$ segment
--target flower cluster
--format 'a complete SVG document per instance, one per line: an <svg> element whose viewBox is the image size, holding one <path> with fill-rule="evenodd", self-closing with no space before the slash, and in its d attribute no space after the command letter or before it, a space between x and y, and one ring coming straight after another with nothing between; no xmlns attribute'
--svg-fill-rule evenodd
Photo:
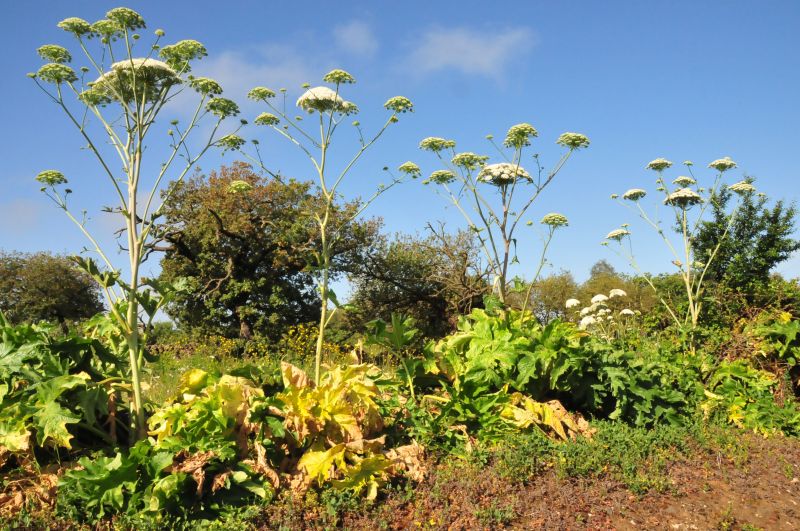
<svg viewBox="0 0 800 531"><path fill-rule="evenodd" d="M37 49L37 54L44 60L54 63L69 63L72 59L71 55L66 48L56 45L43 45Z"/></svg>
<svg viewBox="0 0 800 531"><path fill-rule="evenodd" d="M418 178L421 174L421 170L419 166L411 161L407 161L399 166L398 169L401 172L411 176L413 178Z"/></svg>
<svg viewBox="0 0 800 531"><path fill-rule="evenodd" d="M627 229L621 228L613 230L606 235L606 239L609 240L621 241L624 237L630 235L630 233Z"/></svg>
<svg viewBox="0 0 800 531"><path fill-rule="evenodd" d="M530 145L530 139L538 136L538 131L530 124L526 123L522 123L512 126L508 131L504 143L506 147L519 149Z"/></svg>
<svg viewBox="0 0 800 531"><path fill-rule="evenodd" d="M531 181L531 177L526 170L517 164L505 163L497 163L483 166L478 176L478 180L484 182L500 186L508 185L521 178L526 180Z"/></svg>
<svg viewBox="0 0 800 531"><path fill-rule="evenodd" d="M220 84L216 81L210 78L204 77L192 77L189 82L189 85L199 93L205 95L217 95L222 94L223 90Z"/></svg>
<svg viewBox="0 0 800 531"><path fill-rule="evenodd" d="M99 98L106 100L119 100L125 103L144 100L151 102L163 97L169 88L181 82L175 71L171 66L164 62L150 58L131 58L111 64L110 69L90 85L90 90Z"/></svg>
<svg viewBox="0 0 800 531"><path fill-rule="evenodd" d="M275 97L275 92L268 88L264 87L255 87L249 91L247 97L250 99L258 101L259 100L265 101L266 100Z"/></svg>
<svg viewBox="0 0 800 531"><path fill-rule="evenodd" d="M715 169L721 173L737 167L736 163L728 157L723 157L725 158L715 160L710 163L707 167Z"/></svg>
<svg viewBox="0 0 800 531"><path fill-rule="evenodd" d="M234 180L229 183L228 192L237 194L241 193L245 193L252 190L253 186L249 182L241 180Z"/></svg>
<svg viewBox="0 0 800 531"><path fill-rule="evenodd" d="M754 186L750 183L746 181L740 181L729 186L728 189L736 193L741 195L751 193L756 190Z"/></svg>
<svg viewBox="0 0 800 531"><path fill-rule="evenodd" d="M564 215L557 213L549 213L542 218L541 223L542 224L555 228L568 225L568 219Z"/></svg>
<svg viewBox="0 0 800 531"><path fill-rule="evenodd" d="M408 98L401 96L396 96L389 99L384 105L385 108L399 114L400 113L413 112L413 104Z"/></svg>
<svg viewBox="0 0 800 531"><path fill-rule="evenodd" d="M451 160L454 165L469 170L474 170L484 165L489 157L487 156L480 155L470 152L463 152L455 155Z"/></svg>
<svg viewBox="0 0 800 531"><path fill-rule="evenodd" d="M140 29L145 27L145 21L137 12L129 8L122 7L112 9L106 13L106 17L115 23L120 27L130 30Z"/></svg>
<svg viewBox="0 0 800 531"><path fill-rule="evenodd" d="M35 178L39 182L46 185L50 186L54 186L67 183L67 180L61 172L56 170L46 170L39 173Z"/></svg>
<svg viewBox="0 0 800 531"><path fill-rule="evenodd" d="M702 197L691 189L687 188L682 188L668 195L664 200L664 204L667 204L684 208L692 206L703 202Z"/></svg>
<svg viewBox="0 0 800 531"><path fill-rule="evenodd" d="M204 45L195 40L183 40L171 45L165 46L160 50L159 54L169 66L178 72L185 73L191 71L190 62L194 60L198 60L207 55L207 51Z"/></svg>
<svg viewBox="0 0 800 531"><path fill-rule="evenodd" d="M321 113L334 112L338 112L344 114L351 114L357 111L357 107L352 102L347 102L340 97L338 93L325 86L317 86L309 89L298 98L296 105L301 108L310 113L317 112Z"/></svg>
<svg viewBox="0 0 800 531"><path fill-rule="evenodd" d="M584 330L595 328L605 337L609 337L611 330L607 327L614 324L614 312L608 305L610 299L627 296L625 291L618 288L614 288L606 295L601 293L592 297L590 305L583 308L576 312L580 318L579 325L579 329ZM566 309L577 308L580 304L579 299L568 299L565 304ZM623 316L628 316L636 314L632 310L625 308L618 313Z"/></svg>
<svg viewBox="0 0 800 531"><path fill-rule="evenodd" d="M42 66L35 75L35 77L49 83L57 84L66 83L73 83L78 79L74 70L69 66L59 63L49 63Z"/></svg>
<svg viewBox="0 0 800 531"><path fill-rule="evenodd" d="M558 144L573 150L584 148L588 147L590 143L589 139L585 135L571 132L561 134L556 142Z"/></svg>
<svg viewBox="0 0 800 531"><path fill-rule="evenodd" d="M427 184L431 182L438 184L448 184L452 182L456 179L456 175L452 171L448 170L439 170L432 172L428 179L426 179L422 184Z"/></svg>
<svg viewBox="0 0 800 531"><path fill-rule="evenodd" d="M653 160L647 164L646 169L649 169L660 172L672 166L672 162L666 159L662 158L658 158Z"/></svg>
<svg viewBox="0 0 800 531"><path fill-rule="evenodd" d="M355 83L355 79L352 75L345 71L340 69L335 69L323 76L323 81L328 83L339 84L351 84Z"/></svg>
<svg viewBox="0 0 800 531"><path fill-rule="evenodd" d="M224 98L211 98L206 105L206 109L213 114L220 118L225 118L238 115L240 111L238 105L231 100Z"/></svg>
<svg viewBox="0 0 800 531"><path fill-rule="evenodd" d="M229 134L219 138L216 143L220 147L225 151L231 150L234 151L240 149L246 142L244 139L237 135L233 134Z"/></svg>
<svg viewBox="0 0 800 531"><path fill-rule="evenodd" d="M90 38L96 36L100 38L102 43L106 43L117 40L119 38L123 35L123 28L118 25L115 21L107 19L101 19L92 24L90 28L91 30L88 36Z"/></svg>
<svg viewBox="0 0 800 531"><path fill-rule="evenodd" d="M254 119L254 123L258 125L271 126L277 125L281 121L276 115L269 113L265 112L260 114Z"/></svg>
<svg viewBox="0 0 800 531"><path fill-rule="evenodd" d="M456 144L455 141L442 138L438 137L427 137L420 142L419 147L421 149L437 153L446 149L450 149L454 148Z"/></svg>
<svg viewBox="0 0 800 531"><path fill-rule="evenodd" d="M86 20L76 17L71 17L61 21L56 26L78 37L90 34L91 32L91 25Z"/></svg>
<svg viewBox="0 0 800 531"><path fill-rule="evenodd" d="M642 198L646 196L647 192L643 189L636 188L630 189L623 194L623 199L633 201L637 201Z"/></svg>
<svg viewBox="0 0 800 531"><path fill-rule="evenodd" d="M696 184L698 182L694 178L687 176L680 176L674 180L673 179L673 184L677 184L678 186L685 187Z"/></svg>

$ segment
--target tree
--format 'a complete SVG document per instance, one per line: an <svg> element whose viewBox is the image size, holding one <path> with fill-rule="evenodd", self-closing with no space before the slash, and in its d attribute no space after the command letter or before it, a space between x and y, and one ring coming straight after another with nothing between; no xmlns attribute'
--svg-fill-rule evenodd
<svg viewBox="0 0 800 531"><path fill-rule="evenodd" d="M571 273L564 271L558 273L536 280L530 288L530 295L528 307L540 322L545 323L557 318L570 317L564 303L570 298L575 297L578 291L578 286Z"/></svg>
<svg viewBox="0 0 800 531"><path fill-rule="evenodd" d="M58 322L64 332L68 332L67 321L88 318L103 310L99 286L68 257L58 256L43 252L28 254L12 252L0 252L0 309L11 323L33 322L45 320Z"/></svg>
<svg viewBox="0 0 800 531"><path fill-rule="evenodd" d="M309 183L264 178L253 172L251 165L240 162L213 172L206 178L200 175L176 185L164 208L164 220L159 228L165 254L161 262L161 280L172 282L185 277L187 287L176 294L166 310L181 326L209 331L227 336L251 337L254 333L275 339L290 325L313 321L319 318L320 300L315 288L312 265L320 244L313 214L322 199ZM376 236L379 223L375 220L348 225L333 250L332 269L334 276L351 267ZM331 220L334 225L360 207L357 202L333 206Z"/></svg>
<svg viewBox="0 0 800 531"><path fill-rule="evenodd" d="M797 210L794 204L786 204L781 200L776 201L772 207L767 206L768 198L763 194L747 194L742 197L738 213L729 231L729 238L724 238L713 262L709 265L706 276L709 281L723 284L728 288L744 293L753 292L769 283L770 273L776 266L789 258L792 253L800 249L800 241L793 238ZM732 195L730 190L722 189L713 203L712 219L702 223L692 244L696 255L700 259L710 254L724 233L726 222L726 210ZM745 182L754 182L752 177Z"/></svg>
<svg viewBox="0 0 800 531"><path fill-rule="evenodd" d="M481 269L476 239L466 231L448 235L444 230L434 231L431 226L431 233L423 238L401 235L390 241L384 241L374 247L369 255L350 276L355 289L350 301L356 309L350 312L350 321L360 328L368 321L378 318L388 321L393 313L400 313L414 318L426 336L439 336L451 330L458 316L481 303L482 295L489 291L488 271Z"/></svg>

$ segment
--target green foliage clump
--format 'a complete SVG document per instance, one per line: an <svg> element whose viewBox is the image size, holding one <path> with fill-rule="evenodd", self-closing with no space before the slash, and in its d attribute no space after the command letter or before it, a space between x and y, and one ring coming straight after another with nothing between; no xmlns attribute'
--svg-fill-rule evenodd
<svg viewBox="0 0 800 531"><path fill-rule="evenodd" d="M76 448L95 448L105 446L127 437L125 418L127 414L124 407L118 404L120 395L127 388L119 383L120 368L116 364L116 360L99 341L73 336L55 338L50 327L37 325L12 325L0 314L0 468L12 457L24 460L37 453L43 452L58 456L61 451Z"/></svg>
<svg viewBox="0 0 800 531"><path fill-rule="evenodd" d="M91 277L79 269L69 258L45 253L26 254L0 252L0 309L9 321L17 324L26 322L55 321L66 331L68 322L88 318L103 310L103 306L100 300L100 290Z"/></svg>
<svg viewBox="0 0 800 531"><path fill-rule="evenodd" d="M261 336L276 341L289 327L318 319L319 301L314 289L314 272L307 268L320 248L313 213L322 199L306 182L267 180L253 172L248 164L236 163L209 175L174 184L173 190L165 203L164 214L159 230L167 249L161 261L161 279L167 282L185 278L186 288L177 294L166 310L185 330L245 339ZM338 275L369 249L377 228L377 222L349 223L332 251L332 275ZM357 203L337 204L331 209L331 223L336 225L358 207ZM232 192L234 185L247 184L242 192Z"/></svg>

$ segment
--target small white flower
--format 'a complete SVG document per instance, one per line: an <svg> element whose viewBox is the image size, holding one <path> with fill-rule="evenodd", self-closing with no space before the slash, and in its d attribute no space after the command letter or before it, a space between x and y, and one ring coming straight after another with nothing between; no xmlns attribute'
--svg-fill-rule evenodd
<svg viewBox="0 0 800 531"><path fill-rule="evenodd" d="M580 330L584 330L588 327L596 323L596 319L592 316L587 316L583 318L582 318L579 324L579 328Z"/></svg>
<svg viewBox="0 0 800 531"><path fill-rule="evenodd" d="M580 312L580 316L583 317L591 313L592 313L593 309L592 307L583 307Z"/></svg>
<svg viewBox="0 0 800 531"><path fill-rule="evenodd" d="M603 294L598 294L593 297L592 296L591 302L594 304L601 303L607 301L609 297Z"/></svg>
<svg viewBox="0 0 800 531"><path fill-rule="evenodd" d="M622 297L628 296L627 295L627 294L624 290L617 288L615 288L610 290L609 294L609 298Z"/></svg>
<svg viewBox="0 0 800 531"><path fill-rule="evenodd" d="M580 305L580 301L578 299L570 298L565 302L565 306L568 310L569 309L576 307Z"/></svg>
<svg viewBox="0 0 800 531"><path fill-rule="evenodd" d="M619 314L625 316L634 316L635 314L636 313L632 310L627 308L623 309L619 312Z"/></svg>

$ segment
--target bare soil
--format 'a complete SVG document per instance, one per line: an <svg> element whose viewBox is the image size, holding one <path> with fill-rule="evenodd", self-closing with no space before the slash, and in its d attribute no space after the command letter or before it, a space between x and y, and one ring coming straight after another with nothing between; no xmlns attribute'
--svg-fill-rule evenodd
<svg viewBox="0 0 800 531"><path fill-rule="evenodd" d="M766 530L800 530L800 441L779 437L767 439L745 433L737 443L741 446L725 453L705 451L669 464L665 472L664 488L639 496L611 477L561 478L551 469L522 484L515 484L499 476L493 469L473 466L438 465L424 482L407 492L394 492L365 511L363 507L334 517L318 507L293 510L278 506L260 522L262 529L313 529L337 527L357 530L398 529L477 530L481 529L592 530Z"/></svg>

